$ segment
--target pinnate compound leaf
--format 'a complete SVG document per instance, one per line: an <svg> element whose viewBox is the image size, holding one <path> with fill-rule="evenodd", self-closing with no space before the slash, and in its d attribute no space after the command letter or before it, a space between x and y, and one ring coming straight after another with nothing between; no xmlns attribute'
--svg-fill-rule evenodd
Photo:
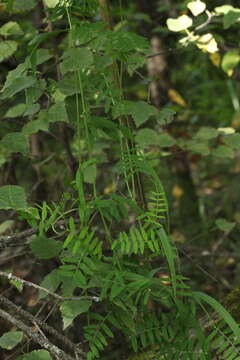
<svg viewBox="0 0 240 360"><path fill-rule="evenodd" d="M10 350L15 347L18 343L22 341L23 336L23 332L19 331L11 331L3 334L0 338L0 347L4 349Z"/></svg>
<svg viewBox="0 0 240 360"><path fill-rule="evenodd" d="M221 230L226 232L230 231L234 228L236 223L234 222L230 222L223 218L220 218L216 220L216 223L215 221L217 227Z"/></svg>
<svg viewBox="0 0 240 360"><path fill-rule="evenodd" d="M235 134L228 135L223 138L224 142L232 148L237 150L240 149L240 135L239 133L235 133Z"/></svg>
<svg viewBox="0 0 240 360"><path fill-rule="evenodd" d="M17 49L17 42L13 40L8 40L4 41L1 41L0 44L0 62L4 61L6 59L14 53Z"/></svg>
<svg viewBox="0 0 240 360"><path fill-rule="evenodd" d="M72 323L75 318L76 317L82 313L87 312L91 306L92 302L88 300L81 300L77 301L66 301L61 304L60 309L62 315L63 323L63 329L66 329Z"/></svg>
<svg viewBox="0 0 240 360"><path fill-rule="evenodd" d="M46 350L35 350L31 352L27 354L26 354L22 357L19 359L24 360L53 360L48 351Z"/></svg>
<svg viewBox="0 0 240 360"><path fill-rule="evenodd" d="M212 307L225 321L232 330L239 342L240 338L240 328L229 312L217 301L208 295L204 293L200 292L193 292L193 297L194 295L195 299L201 302L202 301L206 303Z"/></svg>
<svg viewBox="0 0 240 360"><path fill-rule="evenodd" d="M140 129L137 133L136 138L135 138L137 143L143 147L145 147L151 145L159 145L159 135L154 130L146 128L142 129Z"/></svg>
<svg viewBox="0 0 240 360"><path fill-rule="evenodd" d="M157 110L154 106L150 105L143 101L131 102L133 101L122 101L117 103L116 103L113 108L113 117L116 118L122 115L130 115L132 116L137 127L141 126L144 123L148 120L150 116L157 114Z"/></svg>
<svg viewBox="0 0 240 360"><path fill-rule="evenodd" d="M4 136L1 140L1 143L8 151L13 152L19 152L25 155L29 152L29 142L26 136L20 132L12 132L14 133L9 133Z"/></svg>
<svg viewBox="0 0 240 360"><path fill-rule="evenodd" d="M185 30L191 26L192 26L192 20L189 16L185 15L183 15L175 19L173 18L169 18L167 21L167 25L169 30L172 31L176 32L180 31Z"/></svg>
<svg viewBox="0 0 240 360"><path fill-rule="evenodd" d="M25 208L27 207L26 196L24 189L22 187L15 185L8 185L0 187L0 209L20 209Z"/></svg>
<svg viewBox="0 0 240 360"><path fill-rule="evenodd" d="M35 236L32 241L30 246L32 251L35 255L37 257L41 259L49 259L57 256L59 253L62 247L62 243L59 241L55 240L52 238L48 238L44 236Z"/></svg>

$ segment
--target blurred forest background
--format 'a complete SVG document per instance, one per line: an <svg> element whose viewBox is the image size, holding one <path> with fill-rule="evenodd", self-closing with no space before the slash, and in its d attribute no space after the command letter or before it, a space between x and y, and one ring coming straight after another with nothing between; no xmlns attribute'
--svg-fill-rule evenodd
<svg viewBox="0 0 240 360"><path fill-rule="evenodd" d="M16 241L12 247L2 246L0 257L1 272L11 272L18 277L40 284L44 277L60 264L55 256L48 260L46 255L38 256L38 243L30 249L20 234L37 228L42 215L37 214L35 208L42 214L44 201L51 208L59 205L64 216L60 212L51 220L56 228L55 238L61 240L61 222L77 207L72 189L79 162L92 158L83 171L85 200L90 202L97 193L107 197L115 193L119 196L126 192L126 184L122 181L117 169L120 151L114 124L121 111L113 108L113 126L108 115L104 117L106 123L97 120L112 107L111 102L120 88L125 100L138 103L134 111L140 119L142 113L152 110L141 109L142 102L155 107L159 113L134 122L133 130L136 146L161 180L169 204L170 238L178 253L179 272L186 278L191 289L203 292L222 302L226 295L239 286L240 176L240 105L239 101L240 85L239 66L240 10L236 1L226 2L215 0L206 3L207 10L195 17L187 6L190 1L154 0L137 0L85 1L60 2L56 0L2 0L0 4L0 82L1 88L0 167L0 206L0 244L14 237ZM81 84L87 100L83 102L81 88L76 97L73 72L78 61L75 55L67 63L65 51L73 43L81 49L91 45L91 41L95 42L91 49L93 56L99 55L96 61L96 74L85 71ZM38 291L31 286L22 292L2 277L0 293L34 314L39 301ZM5 197L4 186L17 185L25 190L28 212L13 206L4 206ZM100 36L105 30L99 24L106 20L110 30L124 34L133 33L145 39L126 38L124 43L114 37L110 45ZM113 89L107 73L100 77L111 65L110 56L116 59L119 70L120 87ZM184 14L195 22L190 29L173 30L167 19L175 19ZM114 222L110 222L109 228L113 236L134 223L135 219L132 214L121 223L116 222L113 211ZM87 115L94 111L94 126L75 128L75 118L79 112ZM15 359L21 352L14 350L3 350L4 359ZM150 184L145 173L142 180L145 197L149 194ZM93 220L101 238L101 212ZM81 28L82 24L97 24L95 29ZM199 39L207 33L210 39L202 43ZM51 324L58 326L61 320L56 316ZM114 353L115 359L123 359L127 356ZM168 272L161 271L160 278L168 277ZM1 326L5 331L10 330L2 321ZM49 304L45 312L55 310ZM83 61L90 63L87 52ZM214 38L213 49L207 47ZM48 219L53 215L46 210ZM100 358L109 359L105 353ZM71 38L66 30L71 30Z"/></svg>

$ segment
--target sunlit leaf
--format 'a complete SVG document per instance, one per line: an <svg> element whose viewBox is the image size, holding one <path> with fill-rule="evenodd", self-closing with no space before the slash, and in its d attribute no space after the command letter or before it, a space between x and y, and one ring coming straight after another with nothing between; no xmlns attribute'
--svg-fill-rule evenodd
<svg viewBox="0 0 240 360"><path fill-rule="evenodd" d="M168 29L171 31L177 32L180 31L185 30L188 28L192 26L192 20L190 17L186 15L183 15L175 19L171 18L168 19L167 22Z"/></svg>
<svg viewBox="0 0 240 360"><path fill-rule="evenodd" d="M190 10L194 16L196 16L200 14L205 11L206 7L206 4L203 2L199 0L195 0L197 1L192 1L187 4L187 6Z"/></svg>
<svg viewBox="0 0 240 360"><path fill-rule="evenodd" d="M210 53L214 53L218 51L218 46L216 41L211 33L207 33L199 37L199 38L196 43L198 47L199 48L204 51Z"/></svg>
<svg viewBox="0 0 240 360"><path fill-rule="evenodd" d="M50 8L54 8L55 7L60 3L60 0L44 0L45 5Z"/></svg>

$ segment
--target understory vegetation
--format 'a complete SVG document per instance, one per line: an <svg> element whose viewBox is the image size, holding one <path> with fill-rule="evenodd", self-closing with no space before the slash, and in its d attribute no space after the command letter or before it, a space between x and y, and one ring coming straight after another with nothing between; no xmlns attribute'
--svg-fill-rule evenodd
<svg viewBox="0 0 240 360"><path fill-rule="evenodd" d="M223 5L217 0L208 4L199 0L190 1L56 0L2 0L0 7L0 105L1 124L0 133L0 287L0 338L1 358L5 360L79 360L202 359L240 359L240 296L239 283L240 169L239 38L240 8L236 8L233 1Z"/></svg>

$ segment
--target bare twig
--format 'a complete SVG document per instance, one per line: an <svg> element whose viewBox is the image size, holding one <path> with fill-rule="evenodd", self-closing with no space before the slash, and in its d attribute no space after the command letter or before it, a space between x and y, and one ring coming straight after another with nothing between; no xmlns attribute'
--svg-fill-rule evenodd
<svg viewBox="0 0 240 360"><path fill-rule="evenodd" d="M47 332L64 345L70 350L74 353L76 352L76 345L73 343L66 337L60 333L55 329L49 325L45 322L34 316L28 312L17 306L12 302L4 296L0 296L0 302L16 315L20 315L24 320L28 320L32 323L36 322L39 325L37 326L41 326L43 330Z"/></svg>
<svg viewBox="0 0 240 360"><path fill-rule="evenodd" d="M26 285L30 287L32 287L40 291L42 291L46 293L59 301L78 301L84 299L88 299L97 302L99 301L99 298L95 296L89 297L91 296L77 297L68 297L66 298L59 295L50 291L49 290L38 285L27 280L22 279L16 276L12 275L12 273L6 273L2 271L0 271L0 277L3 277L8 279L9 280L14 280L21 283L21 284Z"/></svg>
<svg viewBox="0 0 240 360"><path fill-rule="evenodd" d="M23 322L7 312L1 309L0 310L0 317L1 317L20 329L25 333L27 334L27 336L37 343L43 348L47 350L56 360L74 360L74 358L58 347L50 342L46 337L41 334L35 326L35 328L28 326Z"/></svg>

